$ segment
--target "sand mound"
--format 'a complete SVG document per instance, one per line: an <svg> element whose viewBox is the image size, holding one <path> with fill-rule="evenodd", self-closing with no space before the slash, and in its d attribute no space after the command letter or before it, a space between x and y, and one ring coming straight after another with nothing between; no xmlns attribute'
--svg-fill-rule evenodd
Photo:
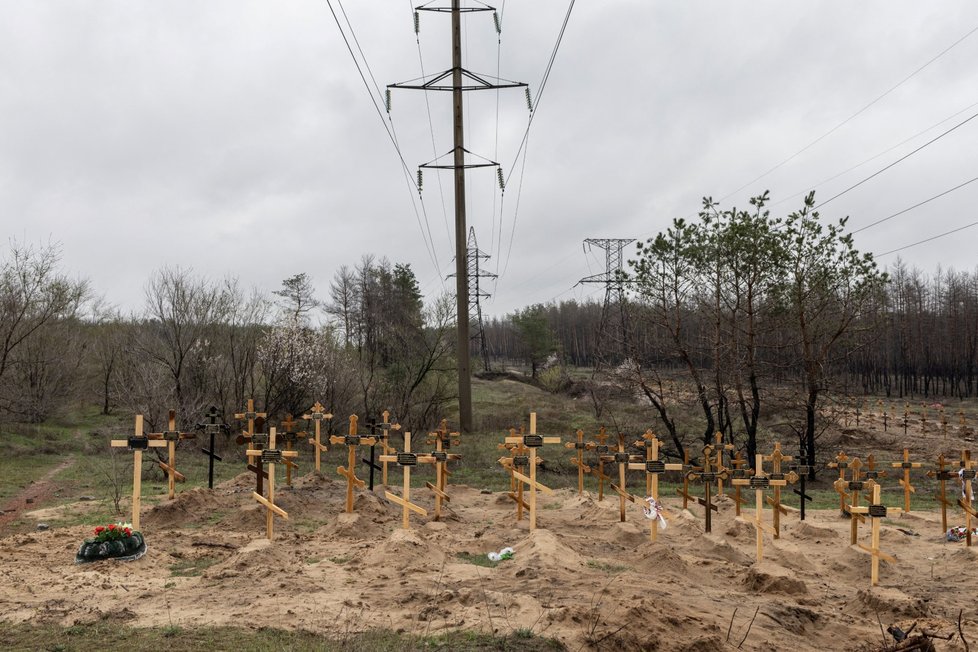
<svg viewBox="0 0 978 652"><path fill-rule="evenodd" d="M859 590L856 595L855 603L865 608L868 612L877 611L913 618L928 616L928 606L922 599L912 597L895 588L887 588L875 587L870 590Z"/></svg>
<svg viewBox="0 0 978 652"><path fill-rule="evenodd" d="M781 569L773 564L765 561L751 567L748 571L744 580L744 584L749 591L760 593L774 593L788 595L808 594L807 585L802 580L787 574Z"/></svg>
<svg viewBox="0 0 978 652"><path fill-rule="evenodd" d="M811 523L798 521L798 523L789 525L786 529L792 538L808 541L822 542L823 541L831 541L839 536L838 532L830 528L816 525Z"/></svg>
<svg viewBox="0 0 978 652"><path fill-rule="evenodd" d="M556 534L547 529L536 529L528 534L524 540L514 545L516 566L517 571L527 569L558 569L577 570L587 565L584 557L571 548L560 541Z"/></svg>
<svg viewBox="0 0 978 652"><path fill-rule="evenodd" d="M218 510L229 510L239 507L240 499L236 497L232 497L204 488L198 487L190 490L178 493L173 500L169 500L153 507L150 511L141 517L141 526L166 527L184 527L189 523L201 523L208 522Z"/></svg>
<svg viewBox="0 0 978 652"><path fill-rule="evenodd" d="M738 517L729 525L725 532L725 536L741 541L754 540L756 536L754 526L742 517Z"/></svg>
<svg viewBox="0 0 978 652"><path fill-rule="evenodd" d="M748 555L733 547L727 540L723 539L716 540L710 539L705 539L700 545L693 546L688 552L692 555L707 559L723 561L742 566L748 566L753 563L753 559Z"/></svg>
<svg viewBox="0 0 978 652"><path fill-rule="evenodd" d="M650 536L647 521L643 522L632 521L622 522L615 522L610 528L605 530L607 540L621 545L626 549L633 549L650 540Z"/></svg>

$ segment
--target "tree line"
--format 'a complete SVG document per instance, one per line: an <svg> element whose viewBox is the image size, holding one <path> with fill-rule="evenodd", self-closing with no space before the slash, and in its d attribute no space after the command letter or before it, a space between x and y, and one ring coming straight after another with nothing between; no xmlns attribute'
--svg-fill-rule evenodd
<svg viewBox="0 0 978 652"><path fill-rule="evenodd" d="M0 417L38 423L82 404L97 404L106 415L119 408L144 415L149 429L162 428L168 408L177 409L183 423L195 423L211 404L227 415L240 411L250 397L272 416L300 415L318 400L339 416L353 413L377 415L386 408L405 423L430 424L455 396L452 318L444 297L425 305L411 267L366 255L353 268L343 267L336 274L325 301L319 299L307 276L301 273L284 280L280 289L269 294L245 290L233 276L215 282L186 269L166 267L154 272L146 282L142 309L126 316L96 295L86 280L73 279L60 269L60 251L57 245L27 246L14 243L0 263Z"/></svg>

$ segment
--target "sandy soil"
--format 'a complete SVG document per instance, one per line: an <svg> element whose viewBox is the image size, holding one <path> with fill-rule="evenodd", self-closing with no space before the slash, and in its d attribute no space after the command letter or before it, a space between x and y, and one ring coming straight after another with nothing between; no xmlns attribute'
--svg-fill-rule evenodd
<svg viewBox="0 0 978 652"><path fill-rule="evenodd" d="M751 509L736 519L732 500L723 498L710 535L703 533L702 508L682 512L678 499L665 499L673 518L656 543L649 542L648 523L637 506L628 505L628 522L618 522L618 497L598 501L565 489L540 500L539 528L531 533L504 494L485 494L467 487L451 486L453 511L440 522L412 517L413 530L400 529L401 509L383 499L382 492L358 492L354 514L342 514L344 483L312 473L277 491L279 504L290 513L290 521L276 520L276 540L264 540L264 512L251 497L252 474L244 474L212 490L194 489L144 511L142 527L149 549L141 560L74 565L74 554L90 527L66 527L0 539L0 613L6 621L70 624L110 620L137 626L235 625L298 628L337 636L380 626L424 635L453 627L505 633L522 628L562 641L570 649L733 650L746 635L743 650L881 650L880 622L948 634L955 630L959 609L964 609L964 629L978 642L976 550L943 541L938 511L902 515L892 510L882 530L882 547L900 562L882 566L880 587L869 588L870 557L848 545L849 522L834 511L809 512L804 524L793 513L784 519L781 539L765 538L765 559L756 564ZM488 569L461 561L458 554L494 552L507 545L516 549L515 558ZM196 577L173 577L171 566L196 560L209 565ZM430 491L415 488L411 497L431 509ZM859 539L868 544L869 527L862 526ZM939 642L938 649L957 650L965 647ZM41 510L34 516L50 519L52 510Z"/></svg>

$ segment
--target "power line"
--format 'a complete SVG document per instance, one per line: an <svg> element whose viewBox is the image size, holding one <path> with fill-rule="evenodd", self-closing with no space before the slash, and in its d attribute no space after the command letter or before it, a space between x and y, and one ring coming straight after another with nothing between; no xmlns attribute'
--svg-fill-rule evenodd
<svg viewBox="0 0 978 652"><path fill-rule="evenodd" d="M915 154L969 122L978 116L977 112L963 121L959 123L917 148L874 173L854 184L825 201L820 203L816 208L820 208L830 202L844 195L891 168Z"/></svg>
<svg viewBox="0 0 978 652"><path fill-rule="evenodd" d="M866 105L799 150L770 169L737 189L721 198L720 202L752 185L783 166L821 141L857 117L911 79L977 31L978 26L976 26L938 54L911 73L895 85L874 99Z"/></svg>
<svg viewBox="0 0 978 652"><path fill-rule="evenodd" d="M362 69L333 6L331 0L326 0L328 6L349 53L354 62L355 66L378 116L400 160L411 198L412 207L430 258L436 269L441 269L437 257L430 231L430 225L422 197L420 201L422 210L420 215L415 202L411 185L417 190L417 185L411 177L393 130L393 123L389 115L386 121L378 103L372 92ZM350 25L351 36L357 40L351 24ZM364 56L364 64L369 70L369 66ZM422 220L423 213L424 226L421 224ZM427 236L424 230L427 225Z"/></svg>
<svg viewBox="0 0 978 652"><path fill-rule="evenodd" d="M930 126L912 135L867 159L813 185L807 186L802 190L790 194L776 202L769 205L775 207L807 193L812 189L817 188L829 182L833 181L858 168L912 141L922 135L947 122L968 110L978 106L978 102L975 102L957 111L949 116Z"/></svg>
<svg viewBox="0 0 978 652"><path fill-rule="evenodd" d="M947 190L907 208L855 230L850 233L855 234L887 221L910 211L948 194L972 183L978 181L978 177L976 177Z"/></svg>
<svg viewBox="0 0 978 652"><path fill-rule="evenodd" d="M874 256L878 258L891 254L935 240L964 230L978 225L978 221L976 221L971 223L943 233L891 250Z"/></svg>

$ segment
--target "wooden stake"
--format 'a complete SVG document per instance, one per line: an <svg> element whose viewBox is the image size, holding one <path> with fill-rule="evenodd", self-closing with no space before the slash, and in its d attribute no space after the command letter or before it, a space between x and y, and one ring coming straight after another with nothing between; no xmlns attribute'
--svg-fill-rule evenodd
<svg viewBox="0 0 978 652"><path fill-rule="evenodd" d="M718 511L717 506L712 503L711 488L714 482L718 480L720 476L727 477L729 472L724 468L714 469L712 463L713 447L708 445L703 448L703 457L704 461L702 469L690 471L686 476L687 478L691 477L697 479L703 483L704 487L704 498L696 497L697 502L705 507L705 532L710 533L712 530L712 512Z"/></svg>
<svg viewBox="0 0 978 652"><path fill-rule="evenodd" d="M272 426L269 430L269 444L267 449L250 449L245 453L252 457L258 457L266 464L268 469L267 498L256 492L253 492L253 498L266 508L266 535L269 540L273 539L274 516L277 515L287 520L289 514L275 504L275 464L289 458L296 457L299 452L279 450L275 448L276 429Z"/></svg>
<svg viewBox="0 0 978 652"><path fill-rule="evenodd" d="M786 480L771 480L765 473L763 469L763 454L757 453L755 460L755 471L753 476L748 479L735 479L730 482L736 486L747 486L755 490L755 516L753 523L756 533L756 560L761 561L763 557L763 534L765 530L773 534L772 528L763 522L764 491L772 486L786 486Z"/></svg>
<svg viewBox="0 0 978 652"><path fill-rule="evenodd" d="M294 421L292 414L287 414L285 420L280 423L284 431L281 434L285 442L285 451L294 451L297 440L302 437L304 437L309 433L297 431L296 428L297 422ZM292 486L292 472L294 468L298 472L298 465L292 461L291 456L282 459L286 466L286 485Z"/></svg>
<svg viewBox="0 0 978 652"><path fill-rule="evenodd" d="M910 474L912 468L921 468L921 463L910 461L909 450L906 448L903 449L903 461L891 463L891 467L903 469L903 478L899 480L899 484L904 488L904 513L910 513L911 509L910 493L915 493L915 488L911 485Z"/></svg>
<svg viewBox="0 0 978 652"><path fill-rule="evenodd" d="M536 481L536 468L538 464L537 449L546 444L561 444L561 438L557 436L541 436L536 433L536 412L530 414L530 433L519 438L513 437L507 437L505 443L520 444L529 449L529 457L528 461L529 471L529 476L514 470L512 475L516 480L529 486L529 526L531 531L536 529L536 495L538 489L548 494L552 494L553 490Z"/></svg>
<svg viewBox="0 0 978 652"><path fill-rule="evenodd" d="M325 411L325 409L318 400L312 407L309 412L301 416L302 420L312 421L314 425L314 437L308 439L308 443L314 447L315 455L314 459L315 463L315 470L317 474L321 472L321 453L329 451L329 446L322 443L321 438L321 425L324 420L332 420L333 414Z"/></svg>
<svg viewBox="0 0 978 652"><path fill-rule="evenodd" d="M168 415L168 430L158 433L152 433L147 436L151 439L162 440L166 442L168 449L168 463L160 462L157 464L168 474L168 498L172 500L175 496L175 481L184 482L185 478L181 473L176 470L175 463L175 451L177 442L186 439L195 439L197 434L191 433L179 432L176 427L176 421L175 417L176 411L171 409Z"/></svg>
<svg viewBox="0 0 978 652"><path fill-rule="evenodd" d="M611 482L611 477L605 474L604 469L604 463L601 456L609 454L609 447L606 442L607 442L608 435L604 426L600 426L598 434L595 437L597 443L595 450L598 456L597 476L598 480L598 500L603 502L603 490L605 481Z"/></svg>
<svg viewBox="0 0 978 652"><path fill-rule="evenodd" d="M388 453L381 455L379 459L385 464L393 462L401 466L403 481L402 496L399 496L385 489L385 497L389 500L402 506L402 529L410 529L410 513L414 511L422 516L427 516L428 511L410 501L410 488L411 468L415 466L420 462L429 463L435 463L435 459L431 455L419 456L411 452L411 432L404 432L404 452L394 454ZM395 448L391 450L396 452Z"/></svg>
<svg viewBox="0 0 978 652"><path fill-rule="evenodd" d="M880 526L882 519L886 517L887 512L886 508L880 501L881 486L873 481L872 494L872 503L864 507L852 506L855 521L855 515L868 514L872 519L871 538L871 547L856 543L857 548L872 554L871 573L871 587L879 584L879 560L883 559L891 563L896 563L896 559L880 550Z"/></svg>
<svg viewBox="0 0 978 652"><path fill-rule="evenodd" d="M268 415L264 412L255 412L254 399L247 399L245 412L234 414L235 419L240 420L245 420L247 424L246 429L236 437L236 442L240 445L248 443L251 449L259 449L264 447L264 443L262 446L255 446L253 439L256 433L256 419L264 420ZM268 475L262 471L262 463L255 458L248 456L248 470L252 471L256 473L256 493L263 494L263 479Z"/></svg>
<svg viewBox="0 0 978 652"><path fill-rule="evenodd" d="M358 415L351 415L349 419L349 430L347 436L330 436L330 443L346 445L348 449L348 467L337 466L337 473L347 479L347 485L345 505L345 513L353 513L354 487L362 488L365 484L363 480L356 478L357 447L361 445L373 446L377 440L371 436L357 435L358 423Z"/></svg>
<svg viewBox="0 0 978 652"><path fill-rule="evenodd" d="M630 463L639 463L643 461L641 456L635 455L631 455L625 451L625 439L624 434L619 433L617 451L612 455L601 456L602 462L612 462L617 464L619 472L619 479L617 484L612 483L611 488L619 495L620 507L620 522L626 522L626 501L636 502L636 498L626 491L626 472L629 467Z"/></svg>
<svg viewBox="0 0 978 652"><path fill-rule="evenodd" d="M827 468L837 469L839 472L839 481L844 480L849 461L849 457L844 452L840 451L835 458L836 461L827 464ZM842 492L840 492L840 512L844 515L847 513L846 508L846 495Z"/></svg>
<svg viewBox="0 0 978 652"><path fill-rule="evenodd" d="M141 492L142 452L150 447L165 447L167 442L160 440L151 440L144 435L143 415L139 414L135 416L134 434L126 440L110 440L111 447L127 447L133 454L133 476L132 509L131 523L134 530L140 529Z"/></svg>
<svg viewBox="0 0 978 652"><path fill-rule="evenodd" d="M435 443L436 449L429 454L434 461L436 478L435 484L426 481L426 487L435 494L435 511L434 520L440 520L444 501L449 503L451 499L447 491L447 480L451 473L448 468L448 461L461 459L461 455L447 452L451 447L460 444L459 432L450 432L446 419L442 419L439 429L428 433L427 444Z"/></svg>
<svg viewBox="0 0 978 652"><path fill-rule="evenodd" d="M576 454L570 460L578 469L578 494L583 496L584 482L584 476L591 473L593 469L584 462L584 452L592 450L598 445L594 442L584 442L584 430L578 429L576 433L578 441L565 443L565 447L569 449L576 449Z"/></svg>
<svg viewBox="0 0 978 652"><path fill-rule="evenodd" d="M943 453L938 456L938 470L928 470L926 475L939 481L939 493L934 496L941 506L942 524L942 533L946 534L948 530L947 508L954 505L946 498L946 482L954 478L954 474L946 469L946 461Z"/></svg>
<svg viewBox="0 0 978 652"><path fill-rule="evenodd" d="M772 507L773 518L774 538L779 540L780 536L780 517L782 514L787 515L787 511L781 503L781 486L773 485L773 498L768 496L767 501ZM782 462L789 462L793 460L793 457L784 455L781 450L780 442L775 442L772 454L764 457L764 461L770 461L772 464L772 471L770 477L773 480L786 479L781 467ZM790 484L798 477L788 480Z"/></svg>

